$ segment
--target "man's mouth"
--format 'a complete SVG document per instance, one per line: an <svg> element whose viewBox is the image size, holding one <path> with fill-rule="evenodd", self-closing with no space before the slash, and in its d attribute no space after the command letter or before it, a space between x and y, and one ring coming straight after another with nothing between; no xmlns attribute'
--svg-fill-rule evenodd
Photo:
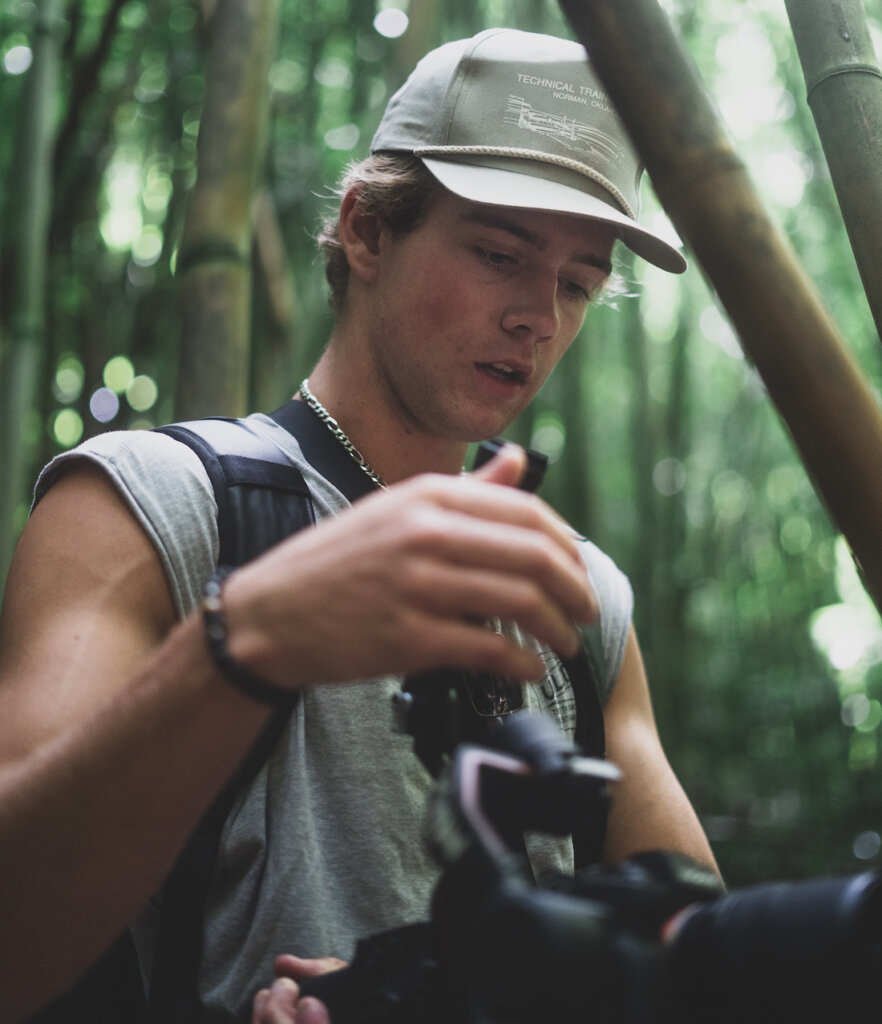
<svg viewBox="0 0 882 1024"><path fill-rule="evenodd" d="M480 370L496 379L507 383L518 384L526 383L527 375L526 371L512 366L504 362L495 362L493 363L478 363L477 365Z"/></svg>

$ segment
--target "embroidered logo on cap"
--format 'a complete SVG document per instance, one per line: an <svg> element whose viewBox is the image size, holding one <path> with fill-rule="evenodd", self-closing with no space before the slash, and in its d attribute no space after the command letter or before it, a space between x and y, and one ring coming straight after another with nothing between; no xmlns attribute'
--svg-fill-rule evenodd
<svg viewBox="0 0 882 1024"><path fill-rule="evenodd" d="M513 125L522 130L552 138L571 151L586 154L598 154L617 164L625 158L626 150L612 136L576 119L539 110L535 108L521 97L509 95L505 119L506 124Z"/></svg>

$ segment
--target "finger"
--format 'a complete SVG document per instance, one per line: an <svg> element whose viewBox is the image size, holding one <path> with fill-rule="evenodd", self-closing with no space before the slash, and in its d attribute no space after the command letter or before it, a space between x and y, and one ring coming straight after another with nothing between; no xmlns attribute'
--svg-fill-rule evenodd
<svg viewBox="0 0 882 1024"><path fill-rule="evenodd" d="M262 989L256 993L253 1001L252 1024L263 1024L266 1020L266 1010L270 994L268 989Z"/></svg>
<svg viewBox="0 0 882 1024"><path fill-rule="evenodd" d="M299 996L299 987L295 981L286 977L276 979L270 989L270 995L264 1011L266 1018L266 1024L294 1024L297 1019L297 1007Z"/></svg>
<svg viewBox="0 0 882 1024"><path fill-rule="evenodd" d="M277 978L270 989L262 989L254 998L252 1024L294 1024L297 1018L295 1012L299 995L299 988L295 981L289 978Z"/></svg>
<svg viewBox="0 0 882 1024"><path fill-rule="evenodd" d="M473 473L476 478L483 481L513 487L519 486L527 469L527 456L523 449L515 444L507 443L490 460Z"/></svg>
<svg viewBox="0 0 882 1024"><path fill-rule="evenodd" d="M577 564L581 561L577 533L537 496L509 487L488 487L486 481L475 478L475 474L468 474L455 480L433 477L421 482L426 489L424 497L439 507L456 511L492 523L506 524L543 534L553 541Z"/></svg>
<svg viewBox="0 0 882 1024"><path fill-rule="evenodd" d="M407 589L414 588L411 607L417 607L428 614L463 621L480 629L480 622L496 619L516 623L524 633L543 643L566 658L575 654L581 641L570 614L548 596L544 589L533 580L520 578L507 573L476 569L466 569L441 563L424 569L426 577L431 577L432 586L421 587L415 578L423 574L415 566L407 572Z"/></svg>
<svg viewBox="0 0 882 1024"><path fill-rule="evenodd" d="M297 1024L331 1024L329 1012L323 1003L314 997L305 997L298 1003L296 1015L296 1020Z"/></svg>
<svg viewBox="0 0 882 1024"><path fill-rule="evenodd" d="M275 958L274 969L277 977L284 977L296 980L312 977L316 977L346 967L346 961L334 957L314 958L301 958L291 954L281 954Z"/></svg>
<svg viewBox="0 0 882 1024"><path fill-rule="evenodd" d="M426 638L409 660L407 671L419 672L440 667L448 667L488 672L523 682L538 682L545 678L547 670L539 652L531 647L522 647L515 639L458 619L433 623L419 634Z"/></svg>
<svg viewBox="0 0 882 1024"><path fill-rule="evenodd" d="M520 579L531 581L543 589L567 617L586 624L593 622L598 613L597 602L583 559L571 560L556 542L543 533L514 526L424 509L409 523L402 527L402 548L411 558L401 560L402 570L396 574L396 585L408 588L408 577L412 578L412 588L415 593L421 588L431 591L435 585L430 576L432 568L452 567L465 574L472 570L501 574L512 581ZM448 583L455 578L448 575L442 581Z"/></svg>

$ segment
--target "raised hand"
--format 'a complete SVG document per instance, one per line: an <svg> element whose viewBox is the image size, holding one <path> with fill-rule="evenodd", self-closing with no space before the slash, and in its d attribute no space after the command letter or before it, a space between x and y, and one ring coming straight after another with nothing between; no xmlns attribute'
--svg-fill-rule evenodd
<svg viewBox="0 0 882 1024"><path fill-rule="evenodd" d="M233 575L227 583L227 611L232 656L270 680L291 686L350 681L450 664L487 670L522 679L540 678L544 669L537 654L480 626L489 617L510 620L563 655L573 655L579 640L574 624L590 622L597 613L595 598L571 530L541 499L514 489L523 467L523 453L508 447L477 473L462 476L422 475L363 499L344 513L290 539Z"/></svg>

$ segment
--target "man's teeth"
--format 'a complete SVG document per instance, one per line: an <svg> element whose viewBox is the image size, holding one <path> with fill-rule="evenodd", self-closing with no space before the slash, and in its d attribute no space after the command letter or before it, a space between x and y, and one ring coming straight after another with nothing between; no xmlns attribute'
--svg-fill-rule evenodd
<svg viewBox="0 0 882 1024"><path fill-rule="evenodd" d="M489 364L489 368L497 374L506 378L507 379L513 379L518 376L518 372L507 365L502 363L495 363L493 364Z"/></svg>

